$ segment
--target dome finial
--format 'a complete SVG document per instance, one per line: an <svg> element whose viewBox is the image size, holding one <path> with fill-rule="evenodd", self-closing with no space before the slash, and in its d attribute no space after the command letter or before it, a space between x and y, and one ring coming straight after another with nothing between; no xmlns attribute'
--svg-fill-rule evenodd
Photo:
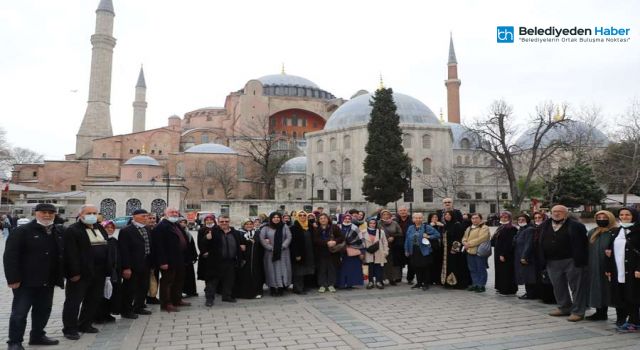
<svg viewBox="0 0 640 350"><path fill-rule="evenodd" d="M285 66L284 61L281 66L281 73L282 75L286 75L285 68Z"/></svg>
<svg viewBox="0 0 640 350"><path fill-rule="evenodd" d="M378 90L381 90L385 88L382 75L380 72L379 79L379 86Z"/></svg>
<svg viewBox="0 0 640 350"><path fill-rule="evenodd" d="M557 106L556 113L555 117L554 115L554 120L557 121L565 120L564 119L564 114L561 114L560 110L560 106Z"/></svg>

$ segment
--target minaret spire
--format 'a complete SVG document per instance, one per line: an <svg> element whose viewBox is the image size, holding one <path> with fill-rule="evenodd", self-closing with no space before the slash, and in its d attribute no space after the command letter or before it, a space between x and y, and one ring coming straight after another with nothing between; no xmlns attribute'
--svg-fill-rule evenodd
<svg viewBox="0 0 640 350"><path fill-rule="evenodd" d="M141 66L138 78L135 89L135 99L133 103L133 123L132 132L140 132L146 130L146 110L147 106L146 97L146 83L144 75L143 67Z"/></svg>
<svg viewBox="0 0 640 350"><path fill-rule="evenodd" d="M461 120L460 115L460 100L459 89L462 81L458 78L457 65L457 61L454 49L453 39L451 33L450 38L448 61L448 76L446 81L445 79L445 85L447 89L447 106L448 122L459 124Z"/></svg>
<svg viewBox="0 0 640 350"><path fill-rule="evenodd" d="M76 138L76 159L91 158L93 149L93 140L113 135L110 117L110 101L113 51L117 41L113 36L114 18L115 14L111 0L101 0L96 11L96 20L95 33L91 36L92 54L89 93L86 111Z"/></svg>

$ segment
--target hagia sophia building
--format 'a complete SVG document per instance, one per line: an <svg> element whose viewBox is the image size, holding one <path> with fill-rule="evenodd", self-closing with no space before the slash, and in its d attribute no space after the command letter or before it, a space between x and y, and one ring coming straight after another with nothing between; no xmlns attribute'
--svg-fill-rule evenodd
<svg viewBox="0 0 640 350"><path fill-rule="evenodd" d="M87 109L77 134L75 153L67 155L65 160L48 160L40 164L17 164L12 174L12 183L42 190L30 197L63 199L73 195L77 202L95 203L106 218L128 215L140 207L160 214L168 204L186 211L200 209L226 213L237 219L280 208L299 209L310 203L334 211L356 207L371 210L376 206L365 201L361 191L368 121L370 117L372 93L361 90L345 101L307 79L284 72L248 80L240 90L229 93L222 108L200 108L179 116L170 116L166 127L147 130L145 126L146 100L146 83L142 68L136 82L131 134L112 135L110 108L112 57L116 39L112 37L115 11L111 0L101 0L96 11L96 29L90 40L93 46ZM466 212L495 212L509 197L507 183L498 176L496 165L487 155L476 149L461 123L458 63L451 38L447 63L447 122L418 99L401 93L401 87L394 95L403 135L403 145L413 162L411 178L413 201L409 198L400 199L397 204L423 211L439 209L443 197L455 197L457 207ZM292 158L279 168L275 183L275 199L268 199L260 169L248 149L247 142L273 133L287 137L286 146Z"/></svg>

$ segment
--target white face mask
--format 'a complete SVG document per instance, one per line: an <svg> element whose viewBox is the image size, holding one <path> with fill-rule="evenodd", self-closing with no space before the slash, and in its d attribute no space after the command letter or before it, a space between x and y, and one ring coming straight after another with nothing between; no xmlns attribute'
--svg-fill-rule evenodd
<svg viewBox="0 0 640 350"><path fill-rule="evenodd" d="M87 214L89 215L84 215L84 217L80 220L84 221L82 222L88 225L92 225L96 223L97 223L97 216L92 214Z"/></svg>
<svg viewBox="0 0 640 350"><path fill-rule="evenodd" d="M509 221L500 221L501 226L502 225L505 225L509 223Z"/></svg>
<svg viewBox="0 0 640 350"><path fill-rule="evenodd" d="M167 220L172 223L175 223L179 221L179 217L167 217Z"/></svg>
<svg viewBox="0 0 640 350"><path fill-rule="evenodd" d="M535 225L539 226L540 225L544 222L542 221L535 221Z"/></svg>
<svg viewBox="0 0 640 350"><path fill-rule="evenodd" d="M207 229L208 228L211 228L215 225L213 224L206 224Z"/></svg>
<svg viewBox="0 0 640 350"><path fill-rule="evenodd" d="M524 227L528 224L524 223L519 223L518 226L520 227Z"/></svg>
<svg viewBox="0 0 640 350"><path fill-rule="evenodd" d="M634 225L634 223L620 223L620 227L621 226L624 228L628 228Z"/></svg>
<svg viewBox="0 0 640 350"><path fill-rule="evenodd" d="M475 229L476 228L479 226L475 225L471 225L471 228Z"/></svg>
<svg viewBox="0 0 640 350"><path fill-rule="evenodd" d="M47 227L45 226L49 226L53 224L53 220L37 220L37 223L41 225Z"/></svg>

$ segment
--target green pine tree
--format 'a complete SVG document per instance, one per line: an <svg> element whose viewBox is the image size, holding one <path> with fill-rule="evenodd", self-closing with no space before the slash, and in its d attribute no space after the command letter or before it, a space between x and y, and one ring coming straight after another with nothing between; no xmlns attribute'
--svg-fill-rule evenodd
<svg viewBox="0 0 640 350"><path fill-rule="evenodd" d="M370 103L373 108L368 126L368 140L365 149L367 155L364 161L365 176L363 182L362 190L366 200L381 205L396 201L401 198L403 194L408 188L408 182L402 175L410 174L411 162L402 145L402 132L399 126L399 117L396 112L397 108L393 99L393 92L391 88L382 87L375 92L373 99Z"/></svg>
<svg viewBox="0 0 640 350"><path fill-rule="evenodd" d="M600 204L605 197L605 194L596 181L595 176L590 166L583 164L577 164L568 168L561 168L559 172L554 178L552 182L555 186L557 190L553 199L556 202L572 208L578 207L582 205L593 205Z"/></svg>

